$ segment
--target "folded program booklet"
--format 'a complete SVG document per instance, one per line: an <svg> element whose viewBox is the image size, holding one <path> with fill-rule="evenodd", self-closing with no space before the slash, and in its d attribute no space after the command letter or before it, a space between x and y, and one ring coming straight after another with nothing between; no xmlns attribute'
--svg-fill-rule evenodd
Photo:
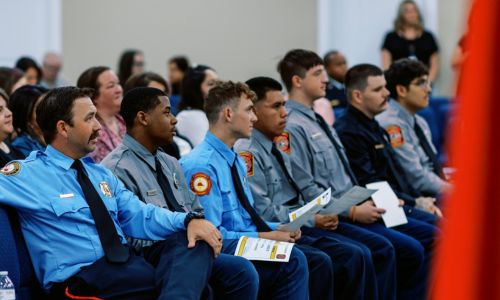
<svg viewBox="0 0 500 300"><path fill-rule="evenodd" d="M255 238L244 236L239 239L234 255L243 257L249 260L267 261L278 262L287 262L289 261L294 244L286 242L272 240L260 238Z"/></svg>

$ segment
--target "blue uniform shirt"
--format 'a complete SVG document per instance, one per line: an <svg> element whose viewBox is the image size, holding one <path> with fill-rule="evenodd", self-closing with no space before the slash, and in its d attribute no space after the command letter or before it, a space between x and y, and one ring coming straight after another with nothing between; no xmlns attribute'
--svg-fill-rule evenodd
<svg viewBox="0 0 500 300"><path fill-rule="evenodd" d="M231 166L236 163L245 192L252 206L254 201L247 182L245 165L241 158L230 148L214 135L208 131L203 141L188 154L180 160L182 168L193 192L198 195L201 203L205 210L205 216L209 220L221 231L225 239L237 239L242 236L258 237L257 229L250 216L241 204L236 194L231 174ZM277 227L278 223L274 223L266 222L274 231Z"/></svg>
<svg viewBox="0 0 500 300"><path fill-rule="evenodd" d="M24 155L23 158L28 156L32 151L38 151L36 150L44 151L45 147L41 145L38 141L29 135L25 133L23 133L14 139L11 143L12 147L14 148Z"/></svg>
<svg viewBox="0 0 500 300"><path fill-rule="evenodd" d="M62 282L78 272L81 267L92 264L104 255L92 215L76 177L76 170L70 168L74 160L49 145L45 152L33 152L25 160L12 162L0 171L0 203L14 207L19 212L22 229L37 277L47 291L54 282ZM172 212L141 201L131 192L108 170L102 166L95 164L91 158L81 159L91 181L107 207L121 240L125 243L125 234L132 237L155 240L162 240L172 233L184 229L185 213Z"/></svg>

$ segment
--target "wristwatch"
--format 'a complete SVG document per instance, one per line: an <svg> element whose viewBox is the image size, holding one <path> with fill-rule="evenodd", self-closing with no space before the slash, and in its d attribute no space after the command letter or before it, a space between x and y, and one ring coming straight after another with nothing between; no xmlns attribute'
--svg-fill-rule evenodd
<svg viewBox="0 0 500 300"><path fill-rule="evenodd" d="M189 222L193 220L194 219L204 219L205 217L203 212L190 211L186 216L184 222L185 228L187 229Z"/></svg>

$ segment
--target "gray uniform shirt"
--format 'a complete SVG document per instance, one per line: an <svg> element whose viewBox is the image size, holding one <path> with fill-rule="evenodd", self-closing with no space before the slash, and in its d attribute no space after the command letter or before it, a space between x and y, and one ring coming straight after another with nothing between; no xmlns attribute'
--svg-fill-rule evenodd
<svg viewBox="0 0 500 300"><path fill-rule="evenodd" d="M167 202L160 186L157 180L157 176L155 164L155 156L128 134L126 134L121 145L120 145L107 155L101 163L109 169L123 182L127 189L135 193L142 201L162 207L167 208ZM155 154L158 158L162 166L162 170L169 182L176 200L186 211L204 211L197 198L188 187L179 164L176 159L159 150ZM149 241L137 240L129 240L136 248L142 246L147 246L153 243Z"/></svg>
<svg viewBox="0 0 500 300"><path fill-rule="evenodd" d="M288 115L286 130L289 134L290 151L289 156L291 161L293 176L302 192L305 199L312 199L330 187L332 188L332 197L338 198L350 189L353 185L338 155L345 155L345 150L334 128L330 127L331 132L341 149L341 153L338 153L331 141L318 123L313 109L290 99L286 104ZM314 189L306 187L312 182Z"/></svg>
<svg viewBox="0 0 500 300"><path fill-rule="evenodd" d="M271 152L273 142L269 139L257 129L253 129L251 139L239 139L234 147L235 151L239 153L246 152L251 154L252 171L247 177L254 200L255 207L260 216L267 221L287 223L289 220L289 213L297 209L306 204L303 198L293 187L287 179L285 172L275 157ZM292 169L290 159L285 153L281 152L286 167L290 175ZM305 192L313 194L322 192L314 188L312 180L306 188L313 190ZM314 226L313 218L307 225Z"/></svg>
<svg viewBox="0 0 500 300"><path fill-rule="evenodd" d="M432 162L420 144L418 137L414 130L415 121L421 127L433 151L437 153L432 142L430 129L425 119L418 115L413 115L406 110L396 101L391 99L387 110L376 116L376 120L386 129L391 137L391 143L394 149L397 154L397 158L405 171L406 175L414 189L424 194L429 194L436 195L442 192L443 189L450 187L450 184L445 181L433 172L433 166Z"/></svg>

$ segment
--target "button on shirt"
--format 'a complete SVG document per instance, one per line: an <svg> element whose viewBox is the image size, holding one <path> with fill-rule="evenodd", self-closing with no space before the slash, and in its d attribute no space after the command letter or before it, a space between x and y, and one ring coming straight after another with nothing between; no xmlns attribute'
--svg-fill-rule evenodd
<svg viewBox="0 0 500 300"><path fill-rule="evenodd" d="M346 152L353 170L361 185L365 185L377 181L388 181L391 185L399 197L410 203L414 203L415 191L409 187L408 181L402 168L397 160L396 155L385 135L384 130L375 119L370 119L355 107L349 105L344 115L335 121L335 128L346 149ZM398 180L394 177L398 175L405 187L410 188L407 195L398 185ZM393 174L390 168L389 159L392 159L397 173Z"/></svg>
<svg viewBox="0 0 500 300"><path fill-rule="evenodd" d="M252 154L253 164L253 175L247 177L255 203L255 207L258 213L267 221L281 222L284 223L289 222L289 213L305 205L305 202L300 194L299 195L288 180L283 169L271 152L273 142L269 139L257 129L253 129L251 139L239 139L234 147L236 152L246 151ZM291 163L289 158L285 153L281 152L286 167L291 175ZM314 185L312 181L308 187L314 189L306 193L315 193ZM309 226L314 226L314 221L311 219Z"/></svg>
<svg viewBox="0 0 500 300"><path fill-rule="evenodd" d="M168 179L176 201L187 211L195 211L202 212L203 210L196 196L188 188L183 173L177 160L173 157L160 150L154 155L130 135L126 134L122 144L105 157L105 159L100 163L109 169L124 183L125 187L138 196L138 198L144 202L153 204L164 208L168 208L165 196L158 182L157 177L155 161L156 156L161 163L163 172ZM131 242L134 246L139 247L148 246L153 243L147 241L132 240Z"/></svg>
<svg viewBox="0 0 500 300"><path fill-rule="evenodd" d="M407 177L413 188L423 194L434 196L438 195L444 189L450 187L450 184L445 181L433 172L433 166L432 161L422 148L419 140L414 130L415 122L418 122L434 152L436 151L432 143L430 130L426 120L419 116L411 114L396 101L391 99L387 110L375 117L382 127L387 128L391 126L396 126L400 128L403 143L394 148L397 155L398 160L403 168Z"/></svg>
<svg viewBox="0 0 500 300"><path fill-rule="evenodd" d="M288 100L286 104L288 115L286 130L290 136L291 151L289 155L292 167L293 176L301 190L305 199L312 199L317 196L330 187L332 187L332 196L337 198L350 189L353 185L338 155L345 155L343 146L335 130L331 127L331 132L341 149L341 153L338 153L327 135L318 123L314 112L311 108L292 100ZM312 181L315 188L305 189Z"/></svg>
<svg viewBox="0 0 500 300"><path fill-rule="evenodd" d="M78 272L81 267L92 264L104 255L92 215L76 177L76 171L70 168L74 160L49 145L45 152L32 152L28 158L14 163L20 166L19 172L10 175L0 174L0 203L16 208L20 216L21 226L34 267L36 275L46 290L50 288L53 282L62 282ZM142 239L159 240L166 238L169 234L184 229L185 213L174 213L142 202L131 192L107 169L94 163L91 158L82 158L83 165L94 187L101 197L110 214L122 243L126 243L125 235Z"/></svg>
<svg viewBox="0 0 500 300"><path fill-rule="evenodd" d="M242 236L258 237L257 229L250 216L238 199L231 176L231 166L236 162L238 171L241 177L241 181L249 201L253 205L254 201L247 182L245 165L242 159L236 155L236 153L218 138L209 131L203 141L188 154L180 160L181 166L188 181L191 181L194 175L201 172L208 176L212 186L207 194L199 197L201 203L205 211L205 217L213 223L221 232L225 239L237 239ZM278 223L267 222L273 231L277 228Z"/></svg>

